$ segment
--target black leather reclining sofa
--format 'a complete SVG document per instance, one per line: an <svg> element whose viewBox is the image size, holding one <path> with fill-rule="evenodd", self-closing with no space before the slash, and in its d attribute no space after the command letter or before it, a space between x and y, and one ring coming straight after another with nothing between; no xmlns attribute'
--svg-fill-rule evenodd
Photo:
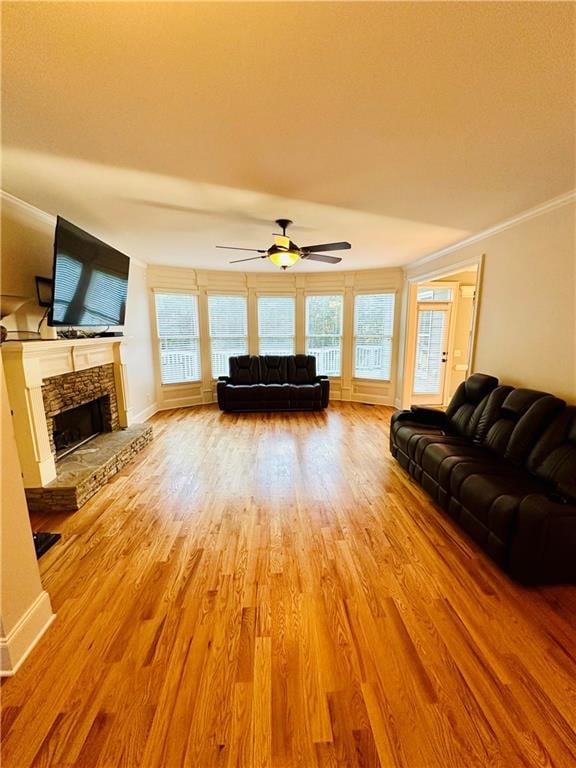
<svg viewBox="0 0 576 768"><path fill-rule="evenodd" d="M314 356L300 354L289 356L245 356L229 357L229 377L219 377L217 384L217 392L218 404L221 410L237 412L251 411L292 410L319 410L327 407L329 398L329 380L327 376L316 376L316 361Z"/></svg>
<svg viewBox="0 0 576 768"><path fill-rule="evenodd" d="M476 373L458 387L446 411L414 407L409 411L398 411L391 418L390 449L398 461L447 513L512 577L523 583L576 582L576 408L548 393L499 385L497 378Z"/></svg>

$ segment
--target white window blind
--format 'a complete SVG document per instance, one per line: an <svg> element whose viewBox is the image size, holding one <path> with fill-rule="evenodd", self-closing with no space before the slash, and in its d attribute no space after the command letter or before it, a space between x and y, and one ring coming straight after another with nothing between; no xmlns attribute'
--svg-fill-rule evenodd
<svg viewBox="0 0 576 768"><path fill-rule="evenodd" d="M306 297L306 353L316 357L316 369L318 374L339 376L341 372L341 348L342 326L343 299L342 295L312 295Z"/></svg>
<svg viewBox="0 0 576 768"><path fill-rule="evenodd" d="M167 384L201 380L201 376L198 307L197 297L191 294L162 292L155 294L157 329L160 351L161 382Z"/></svg>
<svg viewBox="0 0 576 768"><path fill-rule="evenodd" d="M258 322L259 344L259 355L294 355L295 337L295 301L294 297L278 296L258 297Z"/></svg>
<svg viewBox="0 0 576 768"><path fill-rule="evenodd" d="M423 286L417 288L417 302L440 302L447 301L449 302L453 300L453 295L452 288L448 287L443 287Z"/></svg>
<svg viewBox="0 0 576 768"><path fill-rule="evenodd" d="M418 317L413 393L418 395L437 394L441 391L441 378L443 373L442 360L447 317L446 311L438 310L419 310Z"/></svg>
<svg viewBox="0 0 576 768"><path fill-rule="evenodd" d="M247 304L245 296L231 295L210 295L208 299L209 321L209 329L211 349L212 377L216 377L229 374L229 356L248 354L247 323Z"/></svg>
<svg viewBox="0 0 576 768"><path fill-rule="evenodd" d="M355 300L354 327L354 377L381 380L390 380L391 373L392 343L394 320L394 311L395 297L393 292L367 295L356 295Z"/></svg>

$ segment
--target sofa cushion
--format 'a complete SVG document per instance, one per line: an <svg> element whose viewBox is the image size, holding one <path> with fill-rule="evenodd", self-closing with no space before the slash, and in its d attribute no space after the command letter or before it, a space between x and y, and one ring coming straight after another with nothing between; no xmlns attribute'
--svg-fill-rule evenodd
<svg viewBox="0 0 576 768"><path fill-rule="evenodd" d="M457 435L467 436L473 439L481 440L483 435L476 436L478 425L489 395L498 386L498 378L484 374L478 373L469 377L466 381L461 383L454 394L446 410L446 423L447 431Z"/></svg>
<svg viewBox="0 0 576 768"><path fill-rule="evenodd" d="M314 356L301 354L288 357L287 366L287 382L293 384L313 384L316 377L316 361Z"/></svg>
<svg viewBox="0 0 576 768"><path fill-rule="evenodd" d="M257 356L243 355L229 358L229 363L230 383L248 385L258 383L260 379L260 373L258 360Z"/></svg>
<svg viewBox="0 0 576 768"><path fill-rule="evenodd" d="M555 419L534 446L527 460L527 467L535 475L554 487L557 495L576 501L576 406L569 406Z"/></svg>
<svg viewBox="0 0 576 768"><path fill-rule="evenodd" d="M259 357L260 373L260 383L265 384L282 384L287 383L287 360L286 356L278 356L266 355Z"/></svg>
<svg viewBox="0 0 576 768"><path fill-rule="evenodd" d="M291 384L287 385L290 391L290 400L292 404L310 404L315 402L319 405L321 401L321 387L319 383L311 384L297 385Z"/></svg>
<svg viewBox="0 0 576 768"><path fill-rule="evenodd" d="M560 411L565 404L562 400L546 393L528 389L515 389L507 396L502 404L499 417L488 430L483 444L501 458L509 461L516 466L522 466L535 442L553 417Z"/></svg>
<svg viewBox="0 0 576 768"><path fill-rule="evenodd" d="M508 467L500 467L490 472L483 466L481 474L469 474L460 487L459 500L463 508L479 520L501 541L505 544L509 542L513 532L517 511L524 498L532 493L542 493L542 485L523 471L517 471Z"/></svg>

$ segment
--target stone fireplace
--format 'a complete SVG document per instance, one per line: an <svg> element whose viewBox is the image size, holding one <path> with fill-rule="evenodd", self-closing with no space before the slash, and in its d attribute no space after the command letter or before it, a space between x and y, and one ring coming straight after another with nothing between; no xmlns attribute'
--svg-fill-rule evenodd
<svg viewBox="0 0 576 768"><path fill-rule="evenodd" d="M47 427L51 450L57 460L64 455L63 451L73 447L72 442L80 443L97 433L117 431L120 427L113 366L109 364L49 378L43 381L42 390ZM92 433L88 434L90 424L94 425ZM75 440L76 432L80 433Z"/></svg>
<svg viewBox="0 0 576 768"><path fill-rule="evenodd" d="M13 342L2 345L2 354L19 455L28 505L31 511L75 511L143 448L152 438L152 426L145 424L129 425L129 413L124 376L123 344L118 338L96 339Z"/></svg>

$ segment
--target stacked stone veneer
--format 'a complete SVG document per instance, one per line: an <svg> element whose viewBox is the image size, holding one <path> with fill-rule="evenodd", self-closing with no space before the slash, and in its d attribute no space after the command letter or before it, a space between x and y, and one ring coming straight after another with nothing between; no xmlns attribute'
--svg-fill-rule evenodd
<svg viewBox="0 0 576 768"><path fill-rule="evenodd" d="M54 430L53 422L55 416L64 411L80 406L97 399L102 398L103 432L117 431L120 427L113 364L108 364L73 373L69 373L45 379L42 385L43 398L49 438L52 452L56 453L53 434Z"/></svg>
<svg viewBox="0 0 576 768"><path fill-rule="evenodd" d="M98 435L88 444L69 454L56 463L57 478L42 488L26 488L27 501L30 512L71 512L77 510L145 447L153 438L152 426L147 424L132 425L126 429L120 429L119 414L113 363L48 378L43 381L42 390L48 431L52 452L56 453L53 436L54 417L62 412L101 398L104 434Z"/></svg>
<svg viewBox="0 0 576 768"><path fill-rule="evenodd" d="M152 425L137 424L112 435L101 435L89 444L102 453L102 458L96 459L94 464L84 469L80 467L79 472L69 468L76 463L72 454L57 465L62 471L55 481L42 488L26 488L26 496L28 507L31 512L72 512L77 510L141 451L150 443L153 437ZM108 444L107 439L113 443L112 447Z"/></svg>

